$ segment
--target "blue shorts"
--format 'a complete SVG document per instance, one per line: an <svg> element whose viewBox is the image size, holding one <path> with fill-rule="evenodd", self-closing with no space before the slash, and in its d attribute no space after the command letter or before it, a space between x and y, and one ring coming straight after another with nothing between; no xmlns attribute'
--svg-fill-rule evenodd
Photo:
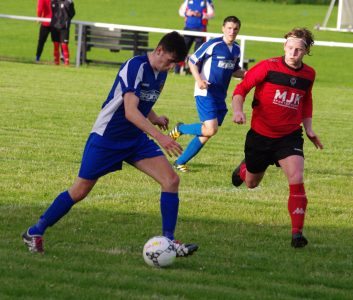
<svg viewBox="0 0 353 300"><path fill-rule="evenodd" d="M195 96L196 104L197 109L200 121L203 122L208 120L217 119L218 121L218 125L221 126L226 115L228 110L227 107L225 100L221 100L203 96Z"/></svg>
<svg viewBox="0 0 353 300"><path fill-rule="evenodd" d="M78 176L85 179L94 180L114 171L121 170L123 161L124 161L130 164L146 158L150 158L160 156L164 154L158 145L145 134L142 135L132 143L130 142L126 144L122 143L121 147L108 147L96 141L94 134L91 134L87 141L83 154L81 165Z"/></svg>

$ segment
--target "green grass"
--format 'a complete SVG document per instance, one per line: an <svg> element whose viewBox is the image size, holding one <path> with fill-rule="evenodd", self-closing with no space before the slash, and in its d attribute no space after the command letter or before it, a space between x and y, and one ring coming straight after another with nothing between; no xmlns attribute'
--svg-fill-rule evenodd
<svg viewBox="0 0 353 300"><path fill-rule="evenodd" d="M306 4L294 5L287 5L279 3L270 3L245 0L224 0L215 2L216 12L215 18L209 21L208 32L220 32L223 20L226 16L234 14L242 20L242 26L240 34L258 36L281 37L292 28L298 26L305 26L312 30L317 23L322 23L328 9L328 5L310 5ZM153 1L153 5L147 5L141 0L102 0L98 2L94 0L75 0L76 13L75 20L156 27L179 29L183 29L183 18L179 17L177 12L181 1L177 0L171 0L165 1L161 0ZM15 57L27 61L32 61L35 56L39 26L36 22L9 20L0 18L0 56ZM31 16L35 16L36 0L17 0L15 1L0 1L0 13L5 14ZM246 56L259 60L265 58L272 49L272 53L277 53L278 44L264 43L247 43ZM353 35L349 33L343 33L319 31L314 31L317 40L348 42L353 43ZM132 53L123 51L119 54L100 49L95 49L89 54L89 58L103 58L109 60L123 61ZM52 61L52 44L48 41L41 58L45 61ZM74 58L76 53L74 38L74 31L72 26L70 47L71 57ZM329 22L328 26L335 27L337 11L335 9ZM151 34L151 46L154 46L162 34Z"/></svg>
<svg viewBox="0 0 353 300"><path fill-rule="evenodd" d="M249 191L243 187L236 189L231 186L230 174L243 155L244 137L249 125L239 126L232 124L229 113L220 131L191 163L192 173L181 175L180 197L181 201L177 237L185 241L197 242L201 248L193 257L178 260L171 268L159 270L148 267L142 260L142 246L147 239L160 233L159 191L158 184L126 164L122 171L103 177L87 199L73 208L69 215L47 231L44 256L28 254L20 238L21 232L38 218L57 194L70 186L77 173L85 141L115 77L117 68L94 67L70 68L0 61L0 259L0 299L296 299L352 299L353 289L352 221L353 217L353 145L352 134L353 54L350 49L314 47L312 56L305 60L317 70L317 81L314 87L314 129L320 136L325 147L323 151L315 150L309 141L305 143L306 163L305 180L309 202L305 230L310 243L306 249L295 250L290 247L290 222L287 210L288 185L280 169L270 167L259 189ZM289 7L297 16L303 8L320 16L326 14L326 6L268 4L227 0L216 2L218 17L212 23L220 22L222 11L231 4L245 19L242 33L275 36L287 30L282 15L287 16ZM95 7L93 1L77 1L79 19L177 28L176 9L163 13L160 20L146 17L134 1L119 1L121 9L113 9L113 1L100 1L106 5ZM171 74L156 108L156 112L168 115L172 124L180 120L191 122L197 120L193 97L193 81L191 77L175 76ZM11 34L1 30L0 56L20 56L27 62L32 56L28 45L36 43L32 35L22 36L25 22L12 26L13 21L0 20L1 24L13 29ZM36 1L0 2L0 13L31 15ZM249 43L249 53L258 60L269 55L281 55L280 44L267 44ZM351 36L319 32L320 40L352 38ZM266 7L276 8L274 12L263 14L260 24L254 16ZM135 9L138 18L123 18L123 14ZM249 116L251 99L250 95L245 106ZM305 25L316 21L316 17L307 17ZM180 141L184 147L189 139L183 136ZM257 8L246 14L250 4ZM233 80L229 90L238 82ZM153 12L152 5L145 10Z"/></svg>

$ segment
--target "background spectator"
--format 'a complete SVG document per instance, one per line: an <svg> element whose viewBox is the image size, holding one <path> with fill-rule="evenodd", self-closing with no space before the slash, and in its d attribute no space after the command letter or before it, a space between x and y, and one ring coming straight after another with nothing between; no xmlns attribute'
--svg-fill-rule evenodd
<svg viewBox="0 0 353 300"><path fill-rule="evenodd" d="M40 30L39 32L39 36L36 54L36 61L38 62L40 59L41 55L43 51L44 45L47 39L49 34L51 31L50 22L41 22ZM51 4L51 0L38 0L37 5L37 16L43 18L51 18L52 16Z"/></svg>
<svg viewBox="0 0 353 300"><path fill-rule="evenodd" d="M185 0L182 4L179 9L179 15L185 18L185 23L184 30L205 32L207 29L208 19L213 18L214 14L214 6L211 0ZM191 47L193 42L195 42L194 51L196 51L202 44L206 40L202 37L190 36L185 35L184 38L187 49L189 51ZM175 73L179 74L181 68L187 66L184 62L178 63L175 68Z"/></svg>
<svg viewBox="0 0 353 300"><path fill-rule="evenodd" d="M69 40L69 35L71 20L75 14L75 10L73 0L51 0L52 12L52 18L51 23L52 31L52 40L54 44L54 60L55 64L60 65L60 47L64 58L65 65L69 65L69 50L68 46Z"/></svg>

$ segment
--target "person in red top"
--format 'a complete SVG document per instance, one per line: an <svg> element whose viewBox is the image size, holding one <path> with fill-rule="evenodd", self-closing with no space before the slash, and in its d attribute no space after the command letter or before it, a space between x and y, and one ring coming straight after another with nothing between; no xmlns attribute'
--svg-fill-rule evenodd
<svg viewBox="0 0 353 300"><path fill-rule="evenodd" d="M259 63L247 72L243 81L237 85L233 93L232 105L233 109L233 122L245 125L246 117L243 111L243 103L250 90L255 87L254 98L252 104L252 110L251 128L247 133L245 145L245 158L235 170L232 175L232 184L238 187L244 182L248 188L254 188L258 186L262 179L268 166L274 164L281 167L287 178L289 186L288 210L291 218L292 228L292 235L291 246L295 248L305 247L309 242L302 234L307 203L303 178L304 162L302 124L308 137L316 147L322 150L323 146L319 138L312 129L312 88L315 78L315 73L314 69L303 63L303 57L310 52L310 48L314 43L313 36L311 32L305 28L295 28L285 35L286 40L284 44L284 56L267 59Z"/></svg>
<svg viewBox="0 0 353 300"><path fill-rule="evenodd" d="M36 59L37 63L39 61L45 44L49 34L51 33L50 21L48 22L41 22L41 24L39 34L38 45L37 43ZM51 1L49 0L38 0L37 5L37 16L43 18L52 18Z"/></svg>

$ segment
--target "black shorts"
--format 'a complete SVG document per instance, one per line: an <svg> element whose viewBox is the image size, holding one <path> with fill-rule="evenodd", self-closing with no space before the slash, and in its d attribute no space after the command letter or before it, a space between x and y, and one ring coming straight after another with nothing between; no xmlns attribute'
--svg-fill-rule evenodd
<svg viewBox="0 0 353 300"><path fill-rule="evenodd" d="M272 138L266 137L257 133L251 129L247 133L245 145L245 158L247 170L252 173L261 173L265 171L269 165L275 164L279 167L278 161L292 155L298 155L304 157L303 146L304 141L303 138L302 127L288 135L278 138Z"/></svg>
<svg viewBox="0 0 353 300"><path fill-rule="evenodd" d="M59 29L53 28L51 32L51 37L53 42L64 43L69 43L69 29Z"/></svg>

